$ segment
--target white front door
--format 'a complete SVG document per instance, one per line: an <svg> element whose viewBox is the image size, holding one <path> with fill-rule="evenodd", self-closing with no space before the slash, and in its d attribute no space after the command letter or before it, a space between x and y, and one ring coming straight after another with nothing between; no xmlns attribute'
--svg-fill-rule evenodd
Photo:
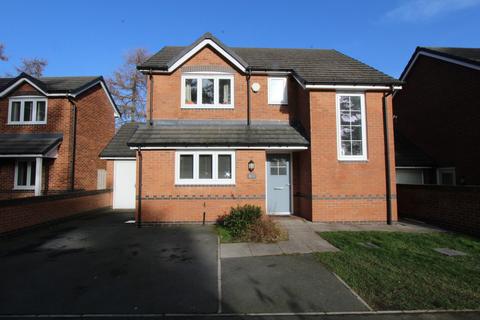
<svg viewBox="0 0 480 320"><path fill-rule="evenodd" d="M134 209L135 205L136 187L135 189L136 181L136 160L114 160L114 173L113 208L116 209Z"/></svg>

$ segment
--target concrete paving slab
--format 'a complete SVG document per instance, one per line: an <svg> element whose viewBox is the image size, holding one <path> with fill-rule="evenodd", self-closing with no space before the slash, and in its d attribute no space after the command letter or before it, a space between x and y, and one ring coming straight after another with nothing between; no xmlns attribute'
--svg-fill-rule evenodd
<svg viewBox="0 0 480 320"><path fill-rule="evenodd" d="M222 258L226 258L245 257L252 256L252 252L251 251L248 243L222 243L221 246L221 256Z"/></svg>
<svg viewBox="0 0 480 320"><path fill-rule="evenodd" d="M298 240L294 239L289 239L289 241L282 241L278 242L278 245L284 254L311 253L312 251L311 249L307 247L304 243Z"/></svg>
<svg viewBox="0 0 480 320"><path fill-rule="evenodd" d="M222 259L222 292L223 312L227 313L256 312L262 312L266 313L275 312L362 311L368 311L367 307L329 271L311 255L285 255L281 256L275 256Z"/></svg>
<svg viewBox="0 0 480 320"><path fill-rule="evenodd" d="M249 247L253 256L265 256L278 255L282 255L283 253L281 249L277 243L249 243Z"/></svg>

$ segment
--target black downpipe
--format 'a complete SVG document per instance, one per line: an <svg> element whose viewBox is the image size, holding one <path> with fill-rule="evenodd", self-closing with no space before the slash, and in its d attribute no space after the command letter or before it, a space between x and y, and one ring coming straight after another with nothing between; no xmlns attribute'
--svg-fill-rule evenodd
<svg viewBox="0 0 480 320"><path fill-rule="evenodd" d="M153 126L153 89L154 81L151 69L150 72L150 76L149 74L150 84L150 88L149 107L149 122L150 126Z"/></svg>
<svg viewBox="0 0 480 320"><path fill-rule="evenodd" d="M251 70L252 69L248 68L247 80L247 126L250 126L251 122L251 101L250 86Z"/></svg>
<svg viewBox="0 0 480 320"><path fill-rule="evenodd" d="M72 152L71 156L70 175L70 190L74 192L75 186L75 170L76 148L76 144L77 122L77 107L74 101L69 97L68 99L72 106L72 141Z"/></svg>
<svg viewBox="0 0 480 320"><path fill-rule="evenodd" d="M392 224L392 216L391 181L391 175L390 158L389 141L388 112L387 97L393 93L393 87L390 92L384 93L383 98L383 118L384 140L385 157L386 189L386 196L387 224L390 225Z"/></svg>
<svg viewBox="0 0 480 320"><path fill-rule="evenodd" d="M142 154L141 147L139 147L138 150L138 193L137 197L138 203L137 209L138 207L137 222L137 227L140 228L142 227Z"/></svg>

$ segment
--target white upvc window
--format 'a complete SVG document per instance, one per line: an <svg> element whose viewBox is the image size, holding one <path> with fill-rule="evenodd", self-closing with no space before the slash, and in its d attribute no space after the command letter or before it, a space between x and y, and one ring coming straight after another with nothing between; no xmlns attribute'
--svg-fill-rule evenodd
<svg viewBox="0 0 480 320"><path fill-rule="evenodd" d="M234 77L232 74L216 73L197 73L195 74L183 74L181 80L181 108L234 108Z"/></svg>
<svg viewBox="0 0 480 320"><path fill-rule="evenodd" d="M268 77L268 104L281 105L288 105L288 81L287 77Z"/></svg>
<svg viewBox="0 0 480 320"><path fill-rule="evenodd" d="M36 164L35 160L17 160L15 163L14 187L15 190L34 190L35 188L36 168Z"/></svg>
<svg viewBox="0 0 480 320"><path fill-rule="evenodd" d="M47 120L47 99L40 97L13 97L9 99L8 120L8 124L46 124Z"/></svg>
<svg viewBox="0 0 480 320"><path fill-rule="evenodd" d="M228 185L235 184L235 152L229 151L176 151L175 180L177 185L189 185L193 184L200 185L210 185L215 184Z"/></svg>
<svg viewBox="0 0 480 320"><path fill-rule="evenodd" d="M439 185L456 185L455 167L445 167L443 168L438 168L437 171L437 181Z"/></svg>
<svg viewBox="0 0 480 320"><path fill-rule="evenodd" d="M367 160L367 142L366 127L365 104L365 98L363 93L337 93L336 98L337 139L337 145L338 159L348 161L363 161Z"/></svg>

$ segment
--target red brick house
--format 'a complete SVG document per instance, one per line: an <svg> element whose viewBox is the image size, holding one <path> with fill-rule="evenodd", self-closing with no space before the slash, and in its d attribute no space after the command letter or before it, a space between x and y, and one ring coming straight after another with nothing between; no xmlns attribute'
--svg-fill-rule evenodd
<svg viewBox="0 0 480 320"><path fill-rule="evenodd" d="M228 47L212 35L207 33L187 47L165 47L137 68L148 77L147 122L122 129L102 153L102 157L119 163L113 180L122 181L117 198L130 200L127 206L136 207L136 219L148 222L187 221L213 221L220 215L228 213L230 207L246 203L261 206L268 215L294 214L313 221L386 221L389 214L391 220L396 220L393 131L384 129L392 128L390 92L400 88L401 82L335 50L243 48ZM125 170L137 171L130 174L137 182L122 177ZM386 156L385 141L389 147L390 157ZM384 123L384 107L387 112Z"/></svg>
<svg viewBox="0 0 480 320"><path fill-rule="evenodd" d="M396 92L394 96L394 113L396 117L395 125L397 133L412 142L430 158L431 162L425 162L425 157L409 162L397 169L397 175L408 176L408 180L412 183L444 184L448 185L457 184L476 185L480 184L480 169L478 165L480 158L480 148L473 147L480 138L480 131L477 124L480 118L479 103L477 98L480 85L480 48L432 48L418 47L415 51L400 77L405 83L403 90ZM400 153L404 150L396 150Z"/></svg>
<svg viewBox="0 0 480 320"><path fill-rule="evenodd" d="M94 190L106 187L106 161L98 158L98 154L114 134L114 117L119 114L102 77L47 77L35 78L23 73L14 78L0 78L0 199L6 199L64 192L74 190Z"/></svg>

